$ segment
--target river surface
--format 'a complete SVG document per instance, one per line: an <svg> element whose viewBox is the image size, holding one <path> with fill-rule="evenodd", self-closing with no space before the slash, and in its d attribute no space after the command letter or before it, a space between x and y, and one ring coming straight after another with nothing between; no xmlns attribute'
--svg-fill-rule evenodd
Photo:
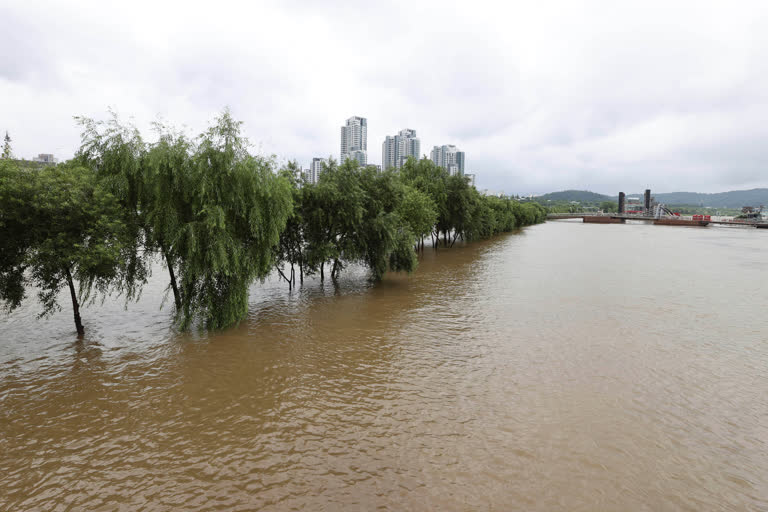
<svg viewBox="0 0 768 512"><path fill-rule="evenodd" d="M336 286L311 280L293 294L274 277L252 288L249 318L237 327L213 334L178 334L169 327L168 307L160 309L166 276L159 266L138 305L112 300L83 309L86 340L76 340L69 305L50 318L38 321L35 302L0 317L0 511L122 510L432 510L565 511L768 510L768 232L734 228L689 228L643 225L595 225L560 221L436 253L428 249L414 276L391 276L372 287L361 271L349 271Z"/></svg>

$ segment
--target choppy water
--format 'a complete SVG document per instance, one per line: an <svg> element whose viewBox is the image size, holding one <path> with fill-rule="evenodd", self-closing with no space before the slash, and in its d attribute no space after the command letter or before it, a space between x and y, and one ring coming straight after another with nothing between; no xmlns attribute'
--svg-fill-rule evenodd
<svg viewBox="0 0 768 512"><path fill-rule="evenodd" d="M166 278L160 268L140 303L124 311L121 301L85 308L86 340L77 343L68 307L48 320L38 321L33 303L0 321L0 510L542 510L768 510L768 271L768 233L752 230L552 222L489 241L427 255L412 277L391 276L375 287L353 271L336 286L312 281L293 295L275 279L253 288L249 318L238 327L213 335L179 335L170 330L167 310L158 310Z"/></svg>

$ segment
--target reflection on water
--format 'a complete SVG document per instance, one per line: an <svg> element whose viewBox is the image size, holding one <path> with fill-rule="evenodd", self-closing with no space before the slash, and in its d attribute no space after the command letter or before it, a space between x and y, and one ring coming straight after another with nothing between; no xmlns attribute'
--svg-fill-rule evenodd
<svg viewBox="0 0 768 512"><path fill-rule="evenodd" d="M345 275L337 286L312 281L292 294L276 279L253 287L249 319L217 335L179 335L169 327L168 310L159 310L166 279L160 268L139 304L106 303L85 309L87 339L77 343L68 309L41 322L33 305L0 319L0 510L326 510L387 508L397 510L744 510L768 508L768 326L765 314L765 233L734 229L693 229L636 225L585 225L557 221L485 242L426 255L414 276L392 276L372 287L361 273Z"/></svg>

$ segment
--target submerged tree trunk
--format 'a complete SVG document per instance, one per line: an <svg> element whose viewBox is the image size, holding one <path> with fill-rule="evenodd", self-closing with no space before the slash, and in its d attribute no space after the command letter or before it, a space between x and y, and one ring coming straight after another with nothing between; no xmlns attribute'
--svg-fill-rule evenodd
<svg viewBox="0 0 768 512"><path fill-rule="evenodd" d="M293 290L292 289L292 282L284 273L281 268L277 265L275 265L275 267L281 277L288 283L289 287L289 291Z"/></svg>
<svg viewBox="0 0 768 512"><path fill-rule="evenodd" d="M300 280L300 284L303 285L304 270L304 266L303 261L301 258L299 261L299 270Z"/></svg>
<svg viewBox="0 0 768 512"><path fill-rule="evenodd" d="M324 282L324 262L321 262L320 267L320 271L321 283Z"/></svg>
<svg viewBox="0 0 768 512"><path fill-rule="evenodd" d="M177 311L181 311L181 295L177 283L172 263L167 251L164 247L161 247L161 250L166 261L170 277L170 281L174 296L174 299Z"/></svg>
<svg viewBox="0 0 768 512"><path fill-rule="evenodd" d="M77 299L77 295L75 289L72 276L68 267L66 273L67 280L71 295L72 303L73 303L74 319L77 331L78 337L84 336L84 328L82 324L80 315L79 310L79 304Z"/></svg>
<svg viewBox="0 0 768 512"><path fill-rule="evenodd" d="M338 276L338 269L337 271L338 264L338 259L334 259L334 262L331 273L331 277L334 281L336 280Z"/></svg>

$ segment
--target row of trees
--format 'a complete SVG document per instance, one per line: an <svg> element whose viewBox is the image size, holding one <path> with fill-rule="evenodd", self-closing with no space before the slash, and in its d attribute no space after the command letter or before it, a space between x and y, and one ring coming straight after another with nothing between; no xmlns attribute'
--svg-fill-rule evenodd
<svg viewBox="0 0 768 512"><path fill-rule="evenodd" d="M340 165L331 161L316 184L304 183L298 164L289 163L279 170L274 160L250 155L239 123L226 111L204 133L193 139L164 125L156 124L157 141L149 144L134 127L121 124L115 116L107 123L78 118L83 128L82 143L74 159L61 165L32 169L10 160L0 160L0 300L11 310L20 305L29 286L37 287L44 315L60 308L58 300L62 288L69 288L78 335L84 332L79 310L82 303L114 292L135 300L148 278L153 260L159 257L164 263L179 325L184 329L199 321L214 330L236 323L247 315L248 287L275 269L291 288L313 274L334 279L350 264L366 265L375 281L389 271L413 272L428 238L434 248L452 246L458 239L473 240L545 220L545 210L541 206L479 195L461 176L452 176L428 160L409 160L399 172L383 172L348 161Z"/></svg>

